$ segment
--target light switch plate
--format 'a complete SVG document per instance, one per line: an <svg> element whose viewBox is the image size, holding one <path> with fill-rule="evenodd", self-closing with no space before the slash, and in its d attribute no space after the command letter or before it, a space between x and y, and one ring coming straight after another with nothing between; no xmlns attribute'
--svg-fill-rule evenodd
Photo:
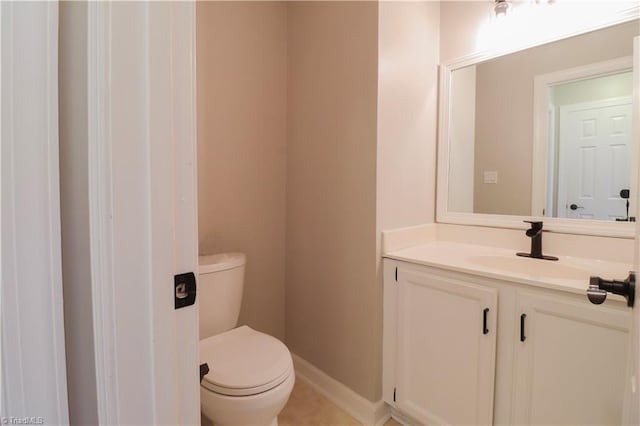
<svg viewBox="0 0 640 426"><path fill-rule="evenodd" d="M498 182L498 172L496 171L484 171L483 182L485 184L497 184Z"/></svg>

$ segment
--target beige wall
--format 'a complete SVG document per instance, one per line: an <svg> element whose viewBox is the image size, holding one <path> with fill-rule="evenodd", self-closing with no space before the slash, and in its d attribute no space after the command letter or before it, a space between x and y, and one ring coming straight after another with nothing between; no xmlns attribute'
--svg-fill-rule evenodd
<svg viewBox="0 0 640 426"><path fill-rule="evenodd" d="M477 36L482 28L490 19L493 12L493 2L487 1L442 1L440 9L440 62L447 62L479 51L477 40Z"/></svg>
<svg viewBox="0 0 640 426"><path fill-rule="evenodd" d="M437 109L439 40L439 2L388 2L379 2L379 22L378 45L379 49L378 104L378 163L377 167L378 221L380 230L397 228L433 222L435 209L435 182Z"/></svg>
<svg viewBox="0 0 640 426"><path fill-rule="evenodd" d="M475 172L474 213L531 215L531 189L533 129L533 84L535 76L588 64L631 55L634 36L638 34L640 28L637 21L587 34L494 59L477 66ZM498 184L483 184L482 175L485 170L498 172Z"/></svg>
<svg viewBox="0 0 640 426"><path fill-rule="evenodd" d="M376 131L378 5L374 2L297 2L288 4L288 68L287 241L286 333L288 347L294 352L369 400L377 400L380 394L381 302L376 284Z"/></svg>
<svg viewBox="0 0 640 426"><path fill-rule="evenodd" d="M240 322L283 339L285 334L285 218L287 51L286 4L278 2L197 2L197 15L198 205L200 254L233 251L246 252L248 260Z"/></svg>
<svg viewBox="0 0 640 426"><path fill-rule="evenodd" d="M198 89L199 227L201 253L235 250L247 252L249 258L241 321L283 339L286 312L286 341L290 349L367 398L376 400L380 397L381 299L376 284L376 218L377 2L296 3L215 3L197 3ZM284 305L285 223L287 240L286 310ZM428 205L433 197L426 197L418 202Z"/></svg>
<svg viewBox="0 0 640 426"><path fill-rule="evenodd" d="M59 9L59 131L60 191L65 337L69 415L70 424L97 424L97 405L92 306L90 258L88 176L87 57L87 4L79 2L61 2Z"/></svg>

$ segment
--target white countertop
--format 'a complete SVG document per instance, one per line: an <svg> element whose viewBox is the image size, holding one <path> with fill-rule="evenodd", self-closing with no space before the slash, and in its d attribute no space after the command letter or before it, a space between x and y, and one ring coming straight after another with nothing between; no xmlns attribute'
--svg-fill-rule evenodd
<svg viewBox="0 0 640 426"><path fill-rule="evenodd" d="M519 257L514 250L439 240L435 240L414 246L385 253L382 257L454 271L539 287L571 292L584 295L588 287L590 276L600 276L601 278L621 280L625 279L632 268L631 264L567 256L559 256L559 261L552 261ZM612 298L623 300L620 296L612 295Z"/></svg>

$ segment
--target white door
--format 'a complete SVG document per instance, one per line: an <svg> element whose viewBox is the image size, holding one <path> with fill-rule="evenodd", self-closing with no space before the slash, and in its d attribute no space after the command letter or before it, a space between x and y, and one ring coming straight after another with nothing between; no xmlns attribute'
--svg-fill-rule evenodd
<svg viewBox="0 0 640 426"><path fill-rule="evenodd" d="M630 97L624 97L607 100L562 106L560 110L560 128L558 176L558 200L557 207L558 217L610 220L626 218L626 201L620 197L620 190L630 189L631 120L632 101Z"/></svg>
<svg viewBox="0 0 640 426"><path fill-rule="evenodd" d="M1 56L1 165L1 265L0 298L1 324L0 415L2 424L69 424L63 312L58 141L58 2L0 2Z"/></svg>
<svg viewBox="0 0 640 426"><path fill-rule="evenodd" d="M433 274L428 274L397 268L398 300L398 330L396 403L399 410L426 424L492 424L493 408L497 311L497 290Z"/></svg>
<svg viewBox="0 0 640 426"><path fill-rule="evenodd" d="M623 424L634 425L640 424L640 389L638 389L640 376L640 297L636 290L634 307L632 310L632 317L630 334L629 357L626 386L625 389L625 406L623 420ZM635 119L633 123L633 138L636 142L640 136L640 121L637 116L640 110L640 37L634 38L634 65L633 69L634 89L634 115ZM635 246L634 269L637 273L640 267L640 223L636 223L635 232ZM634 157L637 165L640 150L635 150ZM640 212L635 211L637 217Z"/></svg>
<svg viewBox="0 0 640 426"><path fill-rule="evenodd" d="M92 281L99 423L104 424L198 424L200 419L197 305L174 309L174 274L197 272L195 117L195 5L191 2L90 2L88 27L89 151Z"/></svg>

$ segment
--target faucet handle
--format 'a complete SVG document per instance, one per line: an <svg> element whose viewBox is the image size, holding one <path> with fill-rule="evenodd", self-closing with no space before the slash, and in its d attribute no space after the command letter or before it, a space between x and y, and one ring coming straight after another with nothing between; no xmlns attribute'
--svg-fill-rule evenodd
<svg viewBox="0 0 640 426"><path fill-rule="evenodd" d="M530 228L526 230L526 235L531 238L536 237L542 232L543 226L543 222L541 221L528 221L527 220L523 221L523 222L531 224Z"/></svg>
<svg viewBox="0 0 640 426"><path fill-rule="evenodd" d="M533 221L525 220L522 222L531 224L532 229L539 230L543 228L543 221Z"/></svg>

